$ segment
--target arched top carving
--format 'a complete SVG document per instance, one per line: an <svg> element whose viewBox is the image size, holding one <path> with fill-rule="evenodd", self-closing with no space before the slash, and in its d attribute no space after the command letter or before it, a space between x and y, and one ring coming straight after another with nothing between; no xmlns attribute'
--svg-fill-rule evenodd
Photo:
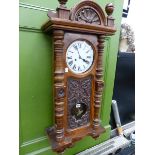
<svg viewBox="0 0 155 155"><path fill-rule="evenodd" d="M93 1L83 0L85 1L83 1L76 5L75 6L71 11L70 20L75 21L81 22L84 23L100 25L105 25L106 18L104 13L102 9L98 4Z"/></svg>

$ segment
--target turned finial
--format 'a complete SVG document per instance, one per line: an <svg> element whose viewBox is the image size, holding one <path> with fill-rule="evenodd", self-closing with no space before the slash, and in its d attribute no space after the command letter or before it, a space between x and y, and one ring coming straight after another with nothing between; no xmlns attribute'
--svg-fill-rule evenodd
<svg viewBox="0 0 155 155"><path fill-rule="evenodd" d="M108 3L105 8L105 10L108 16L111 16L114 10L114 5L112 3Z"/></svg>
<svg viewBox="0 0 155 155"><path fill-rule="evenodd" d="M68 0L58 0L61 8L66 8L66 4Z"/></svg>

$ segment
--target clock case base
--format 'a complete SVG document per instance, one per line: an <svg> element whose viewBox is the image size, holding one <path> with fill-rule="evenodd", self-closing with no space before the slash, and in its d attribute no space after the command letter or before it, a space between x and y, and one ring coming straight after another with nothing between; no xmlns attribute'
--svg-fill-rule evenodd
<svg viewBox="0 0 155 155"><path fill-rule="evenodd" d="M94 131L93 126L91 129L89 126L84 129L84 132L80 132L76 133L76 136L75 137L72 135L66 133L64 140L60 142L57 142L56 140L55 127L51 127L46 130L49 140L50 140L53 151L60 153L65 152L63 151L67 148L69 148L73 147L75 142L80 140L84 137L86 136L90 136L95 139L97 139L100 135L101 133L105 132L105 128L104 128L101 126L100 126L96 129Z"/></svg>

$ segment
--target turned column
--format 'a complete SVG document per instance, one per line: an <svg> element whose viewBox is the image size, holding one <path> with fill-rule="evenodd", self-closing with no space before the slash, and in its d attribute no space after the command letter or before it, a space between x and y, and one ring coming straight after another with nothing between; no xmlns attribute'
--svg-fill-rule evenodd
<svg viewBox="0 0 155 155"><path fill-rule="evenodd" d="M98 38L98 57L96 69L95 85L95 89L94 104L94 119L93 123L94 131L96 128L97 130L100 125L100 121L99 110L101 106L102 97L103 85L104 84L103 79L103 68L102 63L103 59L102 61L103 56L102 58L104 47L104 35L99 35Z"/></svg>
<svg viewBox="0 0 155 155"><path fill-rule="evenodd" d="M64 79L64 75L63 58L63 53L64 41L63 43L64 35L64 31L60 30L54 30L53 34L54 42L54 61L55 59L54 68L54 97L55 103L55 127L56 141L59 142L63 141L64 137L64 100L65 92Z"/></svg>

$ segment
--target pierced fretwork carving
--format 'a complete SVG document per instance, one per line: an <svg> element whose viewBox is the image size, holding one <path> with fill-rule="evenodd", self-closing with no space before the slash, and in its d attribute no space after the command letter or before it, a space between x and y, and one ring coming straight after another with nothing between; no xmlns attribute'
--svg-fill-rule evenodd
<svg viewBox="0 0 155 155"><path fill-rule="evenodd" d="M98 15L94 9L90 8L84 8L80 10L79 10L75 16L75 20L81 22L85 23L94 24L100 25L101 24L100 19Z"/></svg>
<svg viewBox="0 0 155 155"><path fill-rule="evenodd" d="M90 108L91 100L92 82L92 78L93 77L89 76L88 77L81 79L68 78L67 82L68 84L68 120L68 128L72 129L88 124L90 120Z"/></svg>

